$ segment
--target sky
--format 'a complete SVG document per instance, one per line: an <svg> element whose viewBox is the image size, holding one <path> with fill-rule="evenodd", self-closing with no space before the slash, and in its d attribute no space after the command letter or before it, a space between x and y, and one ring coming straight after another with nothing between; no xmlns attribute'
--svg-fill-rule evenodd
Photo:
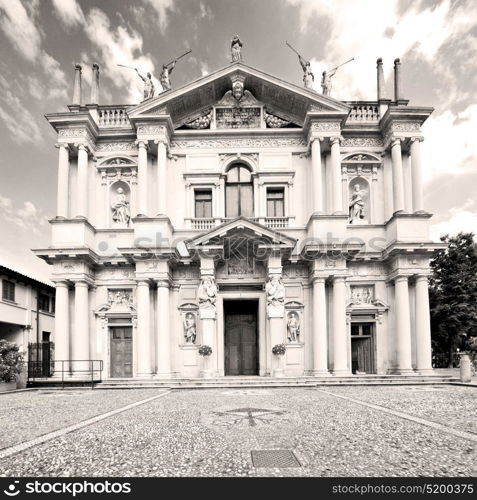
<svg viewBox="0 0 477 500"><path fill-rule="evenodd" d="M344 100L376 99L376 58L383 57L387 96L392 98L392 68L395 57L401 57L404 97L410 100L410 105L435 107L434 112L423 127L425 140L422 144L425 180L425 207L434 214L431 231L434 240L447 233L454 234L460 230L477 232L477 26L477 6L474 0L112 0L0 0L0 262L43 279L49 278L51 269L29 250L47 247L50 241L49 219L55 217L58 152L55 148L55 134L44 118L45 113L64 111L72 99L74 62L82 62L86 90L91 76L90 66L95 62L101 66L100 104L131 104L140 102L142 87L134 72L119 68L117 64L131 65L158 75L162 65L190 48L193 54L179 61L172 75L172 86L179 87L229 63L230 38L237 33L244 43L243 56L246 64L301 86L302 73L296 57L284 44L288 40L311 64L315 75L353 57L355 61L341 68L333 79L333 97Z"/></svg>

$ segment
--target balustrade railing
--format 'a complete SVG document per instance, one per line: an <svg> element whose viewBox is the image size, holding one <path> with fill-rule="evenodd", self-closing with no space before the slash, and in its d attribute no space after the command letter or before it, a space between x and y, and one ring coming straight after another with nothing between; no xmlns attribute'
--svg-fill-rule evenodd
<svg viewBox="0 0 477 500"><path fill-rule="evenodd" d="M289 226L289 218L287 217L267 217L265 220L265 224L268 228L273 229L279 229L288 228Z"/></svg>
<svg viewBox="0 0 477 500"><path fill-rule="evenodd" d="M191 219L191 223L192 229L199 230L207 230L213 228L216 224L215 219L211 218L193 218L195 219Z"/></svg>
<svg viewBox="0 0 477 500"><path fill-rule="evenodd" d="M372 104L357 104L352 106L352 108L348 117L348 121L357 122L377 122L380 118L378 105Z"/></svg>
<svg viewBox="0 0 477 500"><path fill-rule="evenodd" d="M126 107L104 107L99 109L99 127L121 127L130 126L130 122L128 117Z"/></svg>

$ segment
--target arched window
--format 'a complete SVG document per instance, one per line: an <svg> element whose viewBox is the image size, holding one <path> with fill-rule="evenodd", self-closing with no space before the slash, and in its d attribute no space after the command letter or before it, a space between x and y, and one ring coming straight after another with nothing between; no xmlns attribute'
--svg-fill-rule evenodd
<svg viewBox="0 0 477 500"><path fill-rule="evenodd" d="M227 171L226 186L226 217L231 218L240 216L253 217L253 185L251 173L248 167L243 164L235 164Z"/></svg>

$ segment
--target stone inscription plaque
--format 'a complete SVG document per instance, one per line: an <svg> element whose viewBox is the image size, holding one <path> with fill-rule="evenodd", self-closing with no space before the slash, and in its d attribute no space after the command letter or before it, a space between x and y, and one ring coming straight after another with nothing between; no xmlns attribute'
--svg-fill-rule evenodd
<svg viewBox="0 0 477 500"><path fill-rule="evenodd" d="M239 107L235 108L216 108L216 128L220 129L239 128L260 128L261 125L260 120L260 115L261 111L259 107L242 108Z"/></svg>

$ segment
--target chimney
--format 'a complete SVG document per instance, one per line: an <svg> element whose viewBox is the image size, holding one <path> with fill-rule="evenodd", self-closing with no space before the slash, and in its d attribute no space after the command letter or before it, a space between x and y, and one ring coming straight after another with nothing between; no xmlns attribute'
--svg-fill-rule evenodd
<svg viewBox="0 0 477 500"><path fill-rule="evenodd" d="M400 76L401 68L401 63L399 58L398 58L394 60L394 99L396 103L400 101L402 99L401 92L401 74Z"/></svg>
<svg viewBox="0 0 477 500"><path fill-rule="evenodd" d="M72 105L75 106L81 106L82 90L82 68L80 64L75 64L75 76L74 81L73 100Z"/></svg>
<svg viewBox="0 0 477 500"><path fill-rule="evenodd" d="M378 102L383 100L384 98L384 75L382 58L378 58L377 61L377 98Z"/></svg>
<svg viewBox="0 0 477 500"><path fill-rule="evenodd" d="M99 104L99 65L95 62L92 67L92 78L91 87L90 104L95 104L95 105Z"/></svg>

